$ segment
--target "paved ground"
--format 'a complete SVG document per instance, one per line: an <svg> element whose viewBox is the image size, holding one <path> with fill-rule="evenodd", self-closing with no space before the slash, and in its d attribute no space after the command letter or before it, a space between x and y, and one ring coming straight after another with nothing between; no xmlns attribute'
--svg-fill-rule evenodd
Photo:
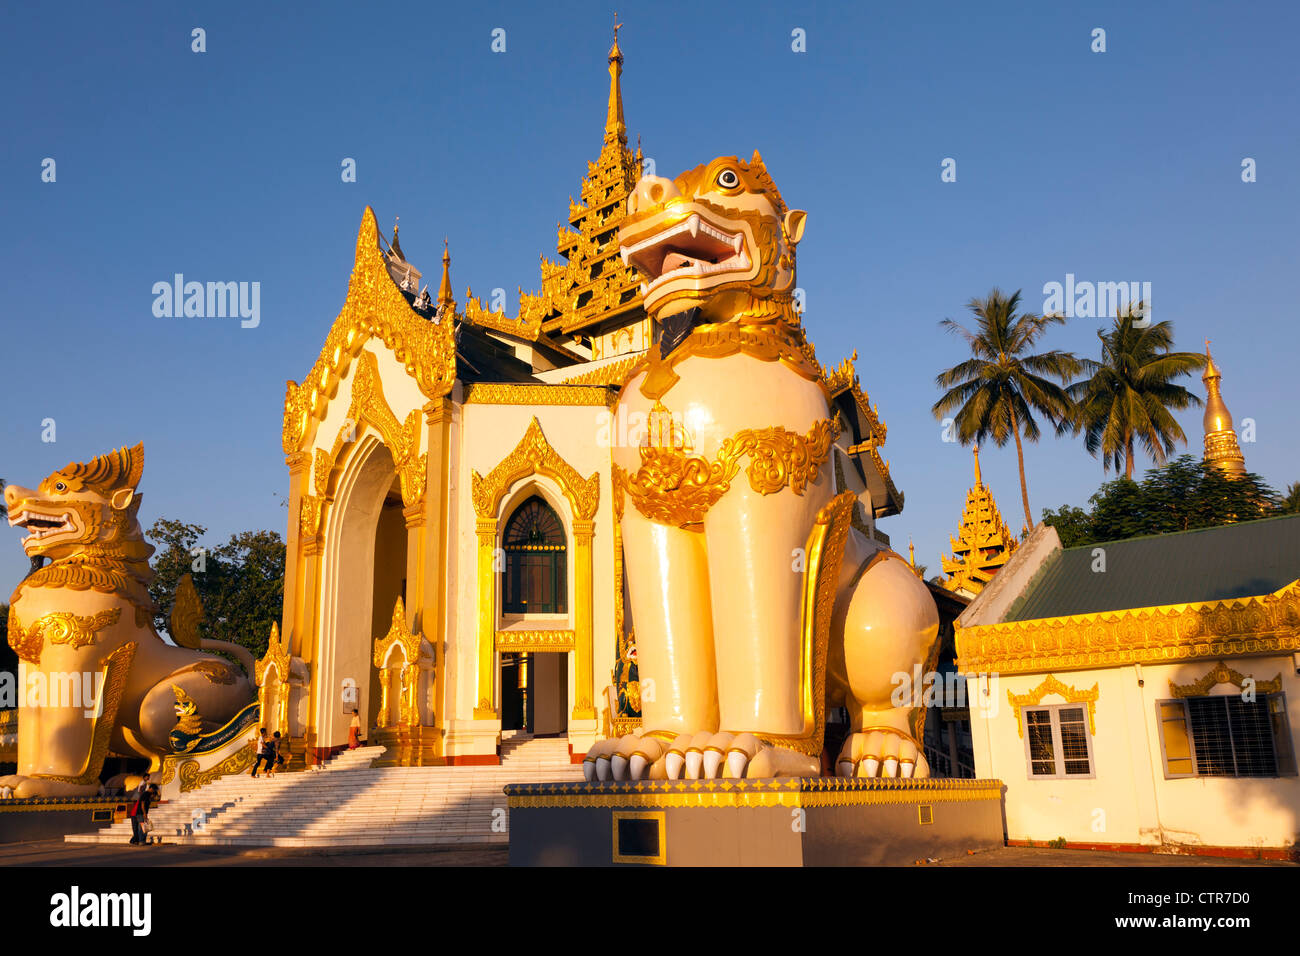
<svg viewBox="0 0 1300 956"><path fill-rule="evenodd" d="M141 847L116 845L66 844L59 840L0 845L0 866L164 866L168 867L291 866L341 867L346 866L505 866L508 852L504 847L468 847L388 849L376 852L353 850L326 851L283 848L239 848L168 845ZM1295 866L1287 863L1159 854L1123 853L1041 848L1005 847L924 864L941 866L1078 867Z"/></svg>
<svg viewBox="0 0 1300 956"><path fill-rule="evenodd" d="M60 840L0 845L0 866L163 866L167 867L294 866L342 867L361 866L506 866L508 853L506 847L417 847L370 852L350 849L341 851L283 848L246 848L164 845L137 847L125 845L68 844Z"/></svg>
<svg viewBox="0 0 1300 956"><path fill-rule="evenodd" d="M1248 860L1202 856L1059 849L1041 847L1002 847L995 850L977 852L963 856L945 859L926 865L980 867L985 866L1008 867L1158 867L1297 866L1287 862Z"/></svg>

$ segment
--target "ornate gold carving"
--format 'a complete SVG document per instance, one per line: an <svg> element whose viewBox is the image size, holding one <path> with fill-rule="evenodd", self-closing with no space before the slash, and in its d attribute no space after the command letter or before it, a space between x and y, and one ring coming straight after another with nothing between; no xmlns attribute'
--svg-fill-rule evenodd
<svg viewBox="0 0 1300 956"><path fill-rule="evenodd" d="M202 719L197 710L197 703L178 685L172 684L171 687L176 698L176 708L178 720L173 730L173 734L178 731L187 735L199 735L202 731Z"/></svg>
<svg viewBox="0 0 1300 956"><path fill-rule="evenodd" d="M94 643L99 632L117 623L121 612L119 607L97 612L89 616L81 616L68 612L51 612L43 615L24 631L15 612L11 606L8 625L8 639L11 646L21 659L33 664L38 664L45 639L54 644L66 644L75 650Z"/></svg>
<svg viewBox="0 0 1300 956"><path fill-rule="evenodd" d="M752 489L767 496L789 486L794 493L801 496L806 485L814 481L826 460L839 429L838 420L823 420L814 424L805 437L780 427L742 430L724 441L712 461L675 449L644 446L640 449L641 467L632 475L617 465L612 467L616 501L626 492L639 512L652 520L681 527L700 524L708 509L724 495L739 470L741 457L751 459L746 472Z"/></svg>
<svg viewBox="0 0 1300 956"><path fill-rule="evenodd" d="M301 450L320 420L337 385L366 342L373 338L381 340L414 379L422 394L433 401L449 393L456 377L453 315L445 315L433 322L414 311L393 282L378 245L378 232L372 208L366 208L358 234L354 265L344 306L329 332L318 359L301 386L291 381L286 384L282 443L286 456Z"/></svg>
<svg viewBox="0 0 1300 956"><path fill-rule="evenodd" d="M321 497L313 495L303 495L301 500L299 520L300 534L304 537L313 537L319 534L321 525L324 501Z"/></svg>
<svg viewBox="0 0 1300 956"><path fill-rule="evenodd" d="M238 679L228 666L221 662L213 660L203 660L192 665L188 670L201 674L208 683L223 685L234 685Z"/></svg>
<svg viewBox="0 0 1300 956"><path fill-rule="evenodd" d="M1025 694L1017 695L1008 690L1008 699L1015 712L1020 738L1024 737L1024 725L1022 715L1022 709L1027 706L1037 706L1049 693L1063 697L1067 703L1087 703L1090 734L1095 735L1095 708L1099 695L1099 683L1095 683L1090 689L1082 690L1065 684L1050 674L1037 687Z"/></svg>
<svg viewBox="0 0 1300 956"><path fill-rule="evenodd" d="M498 630L495 635L495 646L498 651L520 652L571 651L575 646L575 631L571 630L520 629L516 630Z"/></svg>
<svg viewBox="0 0 1300 956"><path fill-rule="evenodd" d="M608 407L616 401L616 393L607 388L590 385L556 384L472 383L465 386L462 404L522 405L531 406L597 406Z"/></svg>
<svg viewBox="0 0 1300 956"><path fill-rule="evenodd" d="M372 659L375 667L384 667L394 646L399 646L408 665L419 661L422 636L412 633L406 622L406 613L402 599L399 595L396 601L393 612L389 631L381 638L377 638L374 642Z"/></svg>
<svg viewBox="0 0 1300 956"><path fill-rule="evenodd" d="M79 785L91 785L98 782L103 763L108 753L111 738L116 722L116 716L132 661L138 646L136 642L127 642L117 648L101 661L103 680L93 724L91 743L87 757L81 771L77 775L32 774L39 778Z"/></svg>
<svg viewBox="0 0 1300 956"><path fill-rule="evenodd" d="M507 802L510 809L544 807L592 807L735 808L860 806L1001 800L1003 783L995 779L927 778L921 779L825 777L723 780L644 781L633 783L516 784L507 786Z"/></svg>
<svg viewBox="0 0 1300 956"><path fill-rule="evenodd" d="M262 659L255 662L255 681L260 688L266 680L268 667L274 667L280 682L288 682L291 665L291 659L286 640L282 640L278 623L273 621L269 638L267 650Z"/></svg>
<svg viewBox="0 0 1300 956"><path fill-rule="evenodd" d="M316 450L313 468L313 496L304 496L304 515L308 513L307 501L311 501L310 521L319 527L319 503L330 499L329 488L335 465L343 449L356 441L361 424L369 424L378 431L391 455L400 481L403 504L412 507L422 502L426 483L427 455L419 454L421 435L421 409L411 410L403 423L399 423L384 396L377 358L371 351L361 351L351 383L351 397L345 421L328 452L320 448Z"/></svg>
<svg viewBox="0 0 1300 956"><path fill-rule="evenodd" d="M253 765L256 756L255 749L251 744L234 752L208 770L200 770L199 761L192 759L187 760L180 764L179 769L180 791L184 793L200 788L228 774L239 774Z"/></svg>
<svg viewBox="0 0 1300 956"><path fill-rule="evenodd" d="M849 491L835 497L817 513L805 547L807 558L801 605L800 697L805 725L801 734L792 736L768 734L755 735L770 743L814 756L820 755L824 742L827 663L832 615L843 555L851 522L851 513L856 497Z"/></svg>
<svg viewBox="0 0 1300 956"><path fill-rule="evenodd" d="M476 514L483 519L496 518L500 502L511 485L533 473L540 473L555 480L573 508L574 516L581 519L591 519L596 512L599 496L599 472L585 479L555 451L544 436L537 418L533 416L524 436L514 450L484 477L476 471L472 472L472 496Z"/></svg>
<svg viewBox="0 0 1300 956"><path fill-rule="evenodd" d="M1208 658L1224 658L1300 651L1300 580L1270 595L968 627L955 626L960 671L1009 674L1139 664L1157 664Z"/></svg>
<svg viewBox="0 0 1300 956"><path fill-rule="evenodd" d="M598 369L565 379L562 384L569 386L611 386L621 388L627 381L636 367L645 361L644 355L634 355L625 359L615 361Z"/></svg>
<svg viewBox="0 0 1300 956"><path fill-rule="evenodd" d="M1179 685L1170 680L1170 692L1173 697L1178 698L1207 695L1218 684L1231 683L1244 690L1246 686L1246 681L1254 681L1253 687L1256 693L1268 694L1281 692L1282 684L1280 671L1274 679L1265 681L1255 681L1252 677L1243 674L1228 666L1225 661L1220 661L1200 679L1189 684Z"/></svg>
<svg viewBox="0 0 1300 956"><path fill-rule="evenodd" d="M662 398L680 378L673 368L686 358L693 356L715 359L741 353L766 362L779 361L808 381L823 382L823 372L810 346L798 330L780 323L765 325L752 325L737 321L733 322L700 325L692 331L682 343L675 348L667 359L661 359L659 348L652 348L647 356L648 366L645 379L639 387L642 394L652 399Z"/></svg>
<svg viewBox="0 0 1300 956"><path fill-rule="evenodd" d="M181 578L177 586L169 619L168 631L176 645L197 650L201 644L199 625L204 621L204 610L193 581L192 574L187 572Z"/></svg>

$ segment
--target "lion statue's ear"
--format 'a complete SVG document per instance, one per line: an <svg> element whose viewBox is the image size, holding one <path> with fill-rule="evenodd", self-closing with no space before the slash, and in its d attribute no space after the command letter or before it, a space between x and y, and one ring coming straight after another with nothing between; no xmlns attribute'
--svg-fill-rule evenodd
<svg viewBox="0 0 1300 956"><path fill-rule="evenodd" d="M111 494L110 501L113 508L120 511L129 507L135 495L135 488L128 487L114 490Z"/></svg>
<svg viewBox="0 0 1300 956"><path fill-rule="evenodd" d="M801 240L806 223L807 213L802 210L789 210L784 218L783 226L788 245L795 246Z"/></svg>

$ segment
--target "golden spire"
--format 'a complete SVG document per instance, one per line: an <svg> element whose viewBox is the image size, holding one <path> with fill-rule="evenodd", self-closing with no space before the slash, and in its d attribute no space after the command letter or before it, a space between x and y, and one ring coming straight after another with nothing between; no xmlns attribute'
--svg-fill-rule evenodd
<svg viewBox="0 0 1300 956"><path fill-rule="evenodd" d="M610 79L610 89L604 140L606 144L616 142L625 145L627 141L621 97L620 79L623 57L617 41L617 33L622 24L617 21L617 16L615 12L614 41L608 55Z"/></svg>
<svg viewBox="0 0 1300 956"><path fill-rule="evenodd" d="M1240 449L1234 427L1232 417L1223 400L1220 389L1221 374L1211 358L1209 339L1206 343L1206 366L1202 379L1208 391L1203 419L1204 439L1204 461L1230 477L1246 473L1244 457Z"/></svg>
<svg viewBox="0 0 1300 956"><path fill-rule="evenodd" d="M956 537L949 536L953 555L941 555L942 569L947 578L943 585L949 590L975 595L983 589L1016 549L1019 543L1005 523L990 490L983 484L977 445L974 449L974 485L968 493Z"/></svg>
<svg viewBox="0 0 1300 956"><path fill-rule="evenodd" d="M444 238L444 253L442 258L443 268L441 281L439 289L438 301L439 311L449 308L454 311L455 304L450 277L450 258L447 238Z"/></svg>

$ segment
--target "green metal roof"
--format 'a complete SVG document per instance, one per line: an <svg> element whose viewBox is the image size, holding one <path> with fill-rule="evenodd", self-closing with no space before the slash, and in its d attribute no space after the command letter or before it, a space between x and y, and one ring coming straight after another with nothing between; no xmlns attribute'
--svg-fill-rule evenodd
<svg viewBox="0 0 1300 956"><path fill-rule="evenodd" d="M1059 550L1050 555L1004 618L1009 622L1158 606L1249 597L1272 593L1300 578L1300 513L1198 530L1136 538ZM1092 571L1097 548L1104 549L1105 573Z"/></svg>

